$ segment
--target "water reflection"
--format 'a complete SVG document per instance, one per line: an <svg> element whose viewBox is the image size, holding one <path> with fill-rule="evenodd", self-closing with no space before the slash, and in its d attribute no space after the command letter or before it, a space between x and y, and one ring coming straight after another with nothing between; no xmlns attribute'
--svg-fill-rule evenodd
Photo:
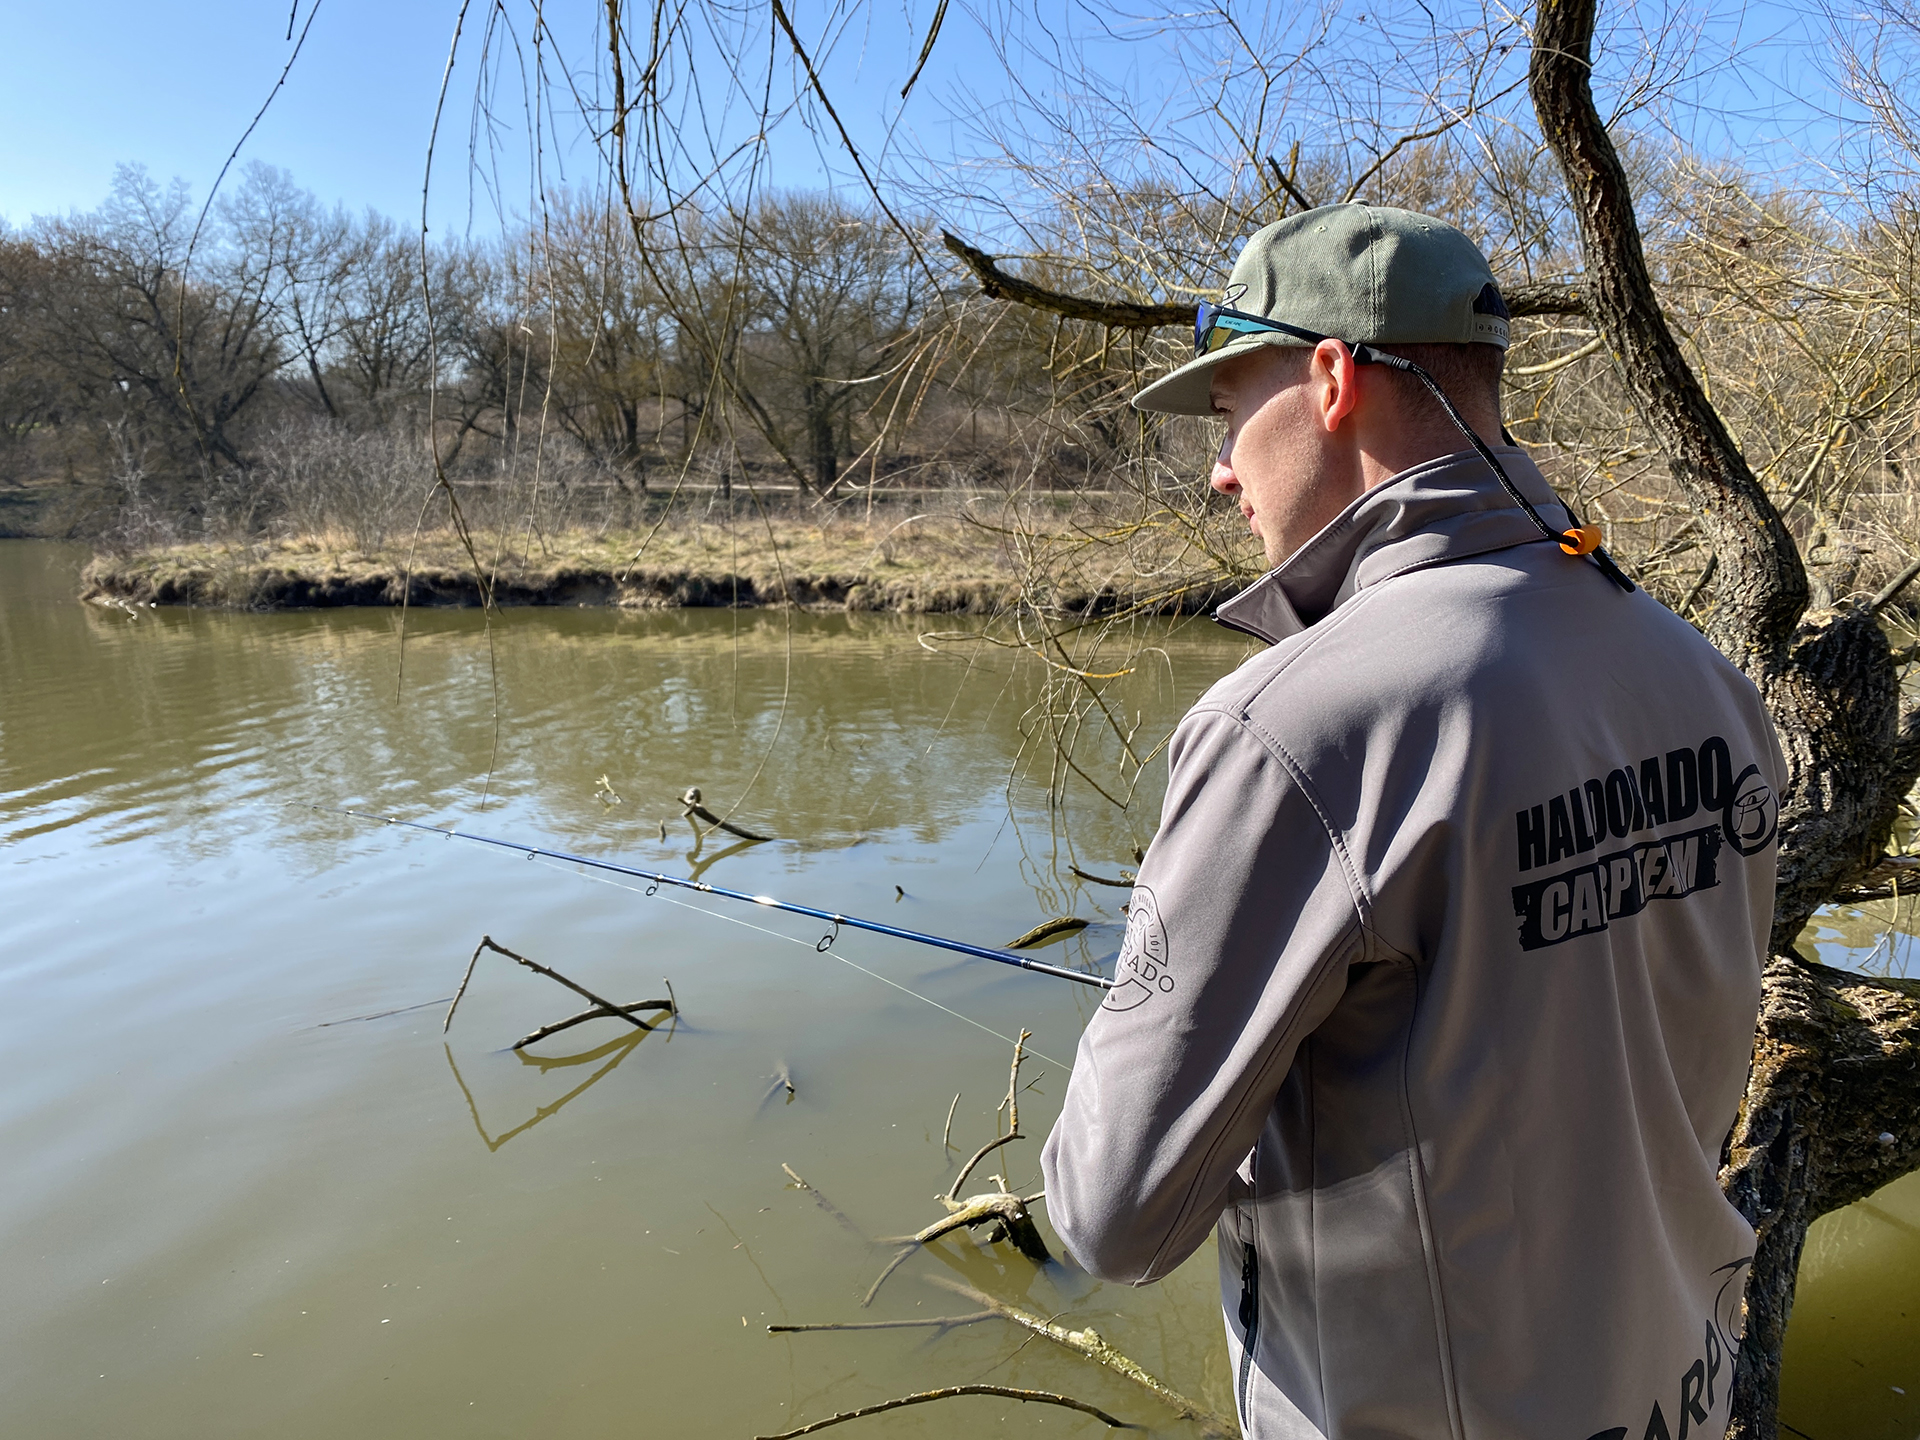
<svg viewBox="0 0 1920 1440"><path fill-rule="evenodd" d="M497 624L498 696L473 614L415 613L404 690L395 694L395 615L102 612L73 602L76 553L0 545L0 906L11 921L0 1032L13 1081L0 1096L0 1134L15 1178L0 1209L0 1254L16 1303L0 1312L0 1374L14 1434L597 1435L632 1429L631 1356L650 1357L647 1427L659 1434L762 1433L796 1416L992 1371L1159 1425L1150 1405L996 1324L875 1354L766 1335L768 1318L850 1313L878 1266L868 1237L915 1230L955 1167L942 1138L991 1134L1012 1034L1031 1029L1035 1054L1068 1057L1097 994L848 932L821 953L816 924L695 904L305 808L349 804L531 840L997 945L1053 915L1078 914L1110 949L1125 891L1081 885L1066 866L1111 875L1151 833L1151 797L1124 814L1080 790L1052 811L1019 778L1038 759L1019 722L1044 680L1006 656L940 657L917 645L914 624L884 617L521 611ZM1153 1292L1109 1291L1075 1272L1053 1277L954 1241L966 1274L1049 1312L1076 1308L1143 1363L1224 1408L1230 1401L1210 1255ZM516 1053L492 1047L558 1015L552 983L507 964L476 981L446 1042L439 1016L480 932L508 938L602 995L649 994L665 974L692 1019ZM1167 724L1243 647L1197 626L1126 697L1146 732ZM914 1259L875 1303L876 1319L924 1316L952 1259ZM681 832L680 794L696 784L716 811L780 840L749 846ZM1065 1077L1055 1060L1023 1099L1042 1134ZM788 1182L787 1164L848 1206L839 1224ZM944 1434L944 1417L905 1417L891 1434ZM1085 934L1049 953L1092 963Z"/></svg>
<svg viewBox="0 0 1920 1440"><path fill-rule="evenodd" d="M538 1107L529 1118L495 1135L489 1132L481 1117L479 1107L459 1068L450 1045L443 1045L449 1069L466 1103L476 1131L490 1151L497 1151L510 1141L557 1113L614 1071L657 1027L644 1024L591 1050L577 1054L557 1057L534 1055L523 1049L512 1051L521 1062L543 1073L549 1070L570 1068L605 1061L601 1066L575 1087L551 1102Z"/></svg>
<svg viewBox="0 0 1920 1440"><path fill-rule="evenodd" d="M994 945L1061 914L1093 922L1047 953L1089 967L1117 945L1126 890L1083 879L1132 869L1157 808L1148 794L1123 813L1079 788L1053 810L1020 777L1048 770L1021 721L1045 680L1002 651L931 654L909 620L749 613L513 612L497 625L498 705L475 615L415 612L404 689L395 694L396 616L383 611L277 615L104 611L73 602L76 551L0 543L0 912L8 917L0 1126L11 1182L0 1206L0 1258L14 1303L0 1311L0 1371L11 1433L327 1437L757 1433L893 1394L981 1377L1071 1393L1147 1426L1169 1423L1130 1388L997 1323L855 1336L767 1336L769 1320L923 1319L952 1309L942 1275L1098 1329L1118 1347L1219 1411L1232 1405L1210 1252L1149 1291L1102 1286L1065 1264L1042 1271L957 1240L916 1255L865 1313L857 1305L880 1264L869 1237L911 1232L993 1124L1013 1034L1034 1030L1033 1054L1068 1057L1097 997L1079 987L848 933L822 954L813 923L728 914L545 862L533 865L304 808L348 803L615 858ZM1919 1187L1910 1179L1814 1227L1788 1349L1786 1418L1819 1440L1920 1434ZM690 1018L534 1055L494 1048L556 1014L552 983L505 965L464 1000L452 1042L440 1038L439 1009L481 932L507 937L605 995L649 994L668 975ZM1154 735L1245 652L1241 641L1198 624L1164 627L1157 660L1126 680L1126 714ZM1828 962L1913 974L1914 902L1823 914L1813 939ZM687 843L678 796L691 785L771 844ZM1021 1100L1044 1135L1065 1082L1052 1059ZM951 1416L890 1416L889 1436L946 1435ZM639 1423L626 1377L637 1353L657 1378ZM1100 1434L1095 1424L1049 1415L1046 1433Z"/></svg>
<svg viewBox="0 0 1920 1440"><path fill-rule="evenodd" d="M1920 1305L1914 1302L1915 1277L1920 1275L1920 1174L1904 1176L1866 1200L1817 1221L1809 1229L1785 1346L1780 1413L1783 1431L1822 1440L1907 1440L1920 1431ZM1897 980L1913 977L1920 909L1913 898L1899 897L1852 906L1830 906L1818 913L1801 939L1824 964Z"/></svg>

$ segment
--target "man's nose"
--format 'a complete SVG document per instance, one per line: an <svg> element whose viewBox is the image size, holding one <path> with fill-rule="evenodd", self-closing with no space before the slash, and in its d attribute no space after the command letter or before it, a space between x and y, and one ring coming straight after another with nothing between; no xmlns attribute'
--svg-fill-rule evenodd
<svg viewBox="0 0 1920 1440"><path fill-rule="evenodd" d="M1237 495L1241 488L1231 464L1231 439L1223 441L1212 467L1209 482L1212 488L1223 495L1232 496Z"/></svg>

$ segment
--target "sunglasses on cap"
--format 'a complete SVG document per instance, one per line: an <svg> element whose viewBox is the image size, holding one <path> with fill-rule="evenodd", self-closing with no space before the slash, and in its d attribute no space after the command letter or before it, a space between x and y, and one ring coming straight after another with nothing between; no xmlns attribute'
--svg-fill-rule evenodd
<svg viewBox="0 0 1920 1440"><path fill-rule="evenodd" d="M1200 302L1197 311L1194 336L1195 358L1217 351L1242 335L1260 333L1281 333L1314 345L1330 337L1282 322L1210 302Z"/></svg>

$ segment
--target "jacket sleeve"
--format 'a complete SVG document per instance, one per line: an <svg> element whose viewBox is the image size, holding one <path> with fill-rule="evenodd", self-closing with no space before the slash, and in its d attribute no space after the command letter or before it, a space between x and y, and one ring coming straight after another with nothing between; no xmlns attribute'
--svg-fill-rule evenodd
<svg viewBox="0 0 1920 1440"><path fill-rule="evenodd" d="M1345 853L1275 745L1223 711L1196 710L1183 721L1170 750L1170 780L1160 829L1143 861L1113 988L1083 1034L1061 1115L1042 1153L1049 1218L1072 1254L1097 1277L1139 1285L1164 1277L1200 1245L1226 1205L1231 1177L1253 1148L1299 1044L1336 1006L1365 931Z"/></svg>

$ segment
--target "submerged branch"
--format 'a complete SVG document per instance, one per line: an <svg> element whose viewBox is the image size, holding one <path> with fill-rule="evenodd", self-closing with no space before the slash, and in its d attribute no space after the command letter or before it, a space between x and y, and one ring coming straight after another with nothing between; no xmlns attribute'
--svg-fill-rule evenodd
<svg viewBox="0 0 1920 1440"><path fill-rule="evenodd" d="M1008 1320L1100 1364L1149 1391L1180 1416L1199 1425L1204 1433L1222 1440L1238 1440L1241 1431L1236 1423L1173 1389L1130 1358L1113 1348L1092 1327L1074 1330L1015 1305L997 1299L953 1278L934 1276L932 1282L987 1307Z"/></svg>
<svg viewBox="0 0 1920 1440"><path fill-rule="evenodd" d="M981 1384L969 1384L921 1392L834 1415L801 1427L774 1435L756 1437L756 1440L791 1440L840 1423L912 1405L961 1396L985 1395L1060 1406L1093 1416L1112 1428L1135 1428L1089 1403L1051 1392Z"/></svg>
<svg viewBox="0 0 1920 1440"><path fill-rule="evenodd" d="M535 1042L590 1020L601 1018L624 1018L644 1029L653 1029L653 1025L636 1020L631 1012L639 1010L663 1010L676 1013L672 1000L644 1000L620 1007L596 1005L567 1018L538 1028L514 1043L509 1049L520 1050Z"/></svg>
<svg viewBox="0 0 1920 1440"><path fill-rule="evenodd" d="M622 1018L643 1032L655 1028L630 1012L641 1009L664 1010L677 1015L677 1007L672 1000L650 1000L621 1005L606 999L547 966L500 945L484 935L470 959L466 972L443 1020L443 1034L447 1032L456 1009L467 990L481 954L490 950L553 980L592 1002L592 1008L556 1023L536 1030L515 1043L511 1048L518 1050L538 1039L595 1018Z"/></svg>
<svg viewBox="0 0 1920 1440"><path fill-rule="evenodd" d="M832 1331L863 1331L914 1328L949 1328L998 1318L993 1310L984 1310L966 1315L866 1322L834 1322L791 1324L771 1324L766 1327L769 1333L806 1333Z"/></svg>
<svg viewBox="0 0 1920 1440"><path fill-rule="evenodd" d="M1057 917L1044 922L1007 944L1008 949L1020 949L1031 948L1055 936L1076 932L1087 927L1089 921L1075 917Z"/></svg>
<svg viewBox="0 0 1920 1440"><path fill-rule="evenodd" d="M760 835L735 825L706 808L702 802L702 794L698 787L689 787L680 798L687 818L700 820L713 828L719 829L751 842L765 842L772 838Z"/></svg>

